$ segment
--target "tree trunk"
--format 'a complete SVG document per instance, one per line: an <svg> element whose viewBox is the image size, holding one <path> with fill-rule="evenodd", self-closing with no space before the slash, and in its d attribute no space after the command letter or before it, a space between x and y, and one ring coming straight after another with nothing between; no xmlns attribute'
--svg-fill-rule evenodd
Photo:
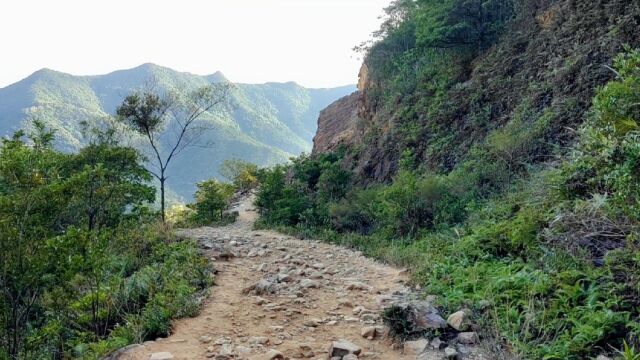
<svg viewBox="0 0 640 360"><path fill-rule="evenodd" d="M160 180L161 196L161 215L162 223L166 225L165 210L165 184L166 178L162 175Z"/></svg>
<svg viewBox="0 0 640 360"><path fill-rule="evenodd" d="M91 232L93 231L95 224L95 212L92 210L91 209L88 213L88 231Z"/></svg>

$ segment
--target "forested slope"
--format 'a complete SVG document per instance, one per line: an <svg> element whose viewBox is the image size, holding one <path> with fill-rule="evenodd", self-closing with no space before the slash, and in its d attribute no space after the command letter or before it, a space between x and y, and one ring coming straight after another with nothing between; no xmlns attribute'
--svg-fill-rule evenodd
<svg viewBox="0 0 640 360"><path fill-rule="evenodd" d="M191 161L175 162L175 173L169 181L169 187L184 199L189 199L195 190L195 183L218 175L218 168L226 158L239 158L261 165L269 165L286 161L291 156L309 151L319 111L333 101L352 92L354 87L348 86L331 89L308 89L290 81L290 83L236 84L224 108L205 115L202 119L213 130L206 132L201 144L215 144L215 146L195 147L186 150L183 155ZM57 133L56 146L67 151L76 151L86 144L82 131L81 123L85 121L94 125L105 123L128 94L152 83L157 91L175 91L186 92L212 82L227 81L221 73L205 76L178 72L171 69L151 64L145 64L133 69L123 70L100 76L75 76L46 69L41 70L21 81L0 90L0 135L8 135L19 129L28 127L31 120L36 119L42 121ZM129 135L133 146L139 140Z"/></svg>

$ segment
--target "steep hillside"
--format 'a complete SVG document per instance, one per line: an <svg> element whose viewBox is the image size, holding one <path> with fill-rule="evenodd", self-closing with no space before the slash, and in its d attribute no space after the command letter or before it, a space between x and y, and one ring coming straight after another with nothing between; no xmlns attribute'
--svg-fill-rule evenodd
<svg viewBox="0 0 640 360"><path fill-rule="evenodd" d="M312 156L298 158L288 167L276 167L261 175L262 186L257 200L264 226L289 227L291 231L358 248L368 255L409 268L429 304L456 314L465 325L423 330L424 320L415 316L415 310L400 306L387 308L386 320L397 340L420 338L447 340L463 355L468 344L461 331L470 331L497 354L495 358L556 359L637 359L640 354L640 244L640 22L640 2L623 0L395 0L386 10L388 16L372 42L361 47L366 57L360 75L359 92L336 101L321 113Z"/></svg>
<svg viewBox="0 0 640 360"><path fill-rule="evenodd" d="M392 24L398 32L372 45L360 75L359 115L366 124L366 135L355 138L351 146L355 150L350 158L363 181L378 180L388 181L397 171L404 152L415 167L434 170L451 170L464 161L469 150L483 142L508 124L526 127L538 123L545 129L534 136L535 146L521 155L526 162L545 161L555 151L568 145L575 137L575 130L584 120L596 90L616 75L611 70L612 60L626 44L635 47L640 46L640 3L626 0L573 1L563 0L514 1L517 10L499 38L482 51L471 51L454 47L435 49L420 42L420 29L408 35L403 31L414 18L402 24ZM414 45L407 48L397 46L402 40ZM366 146L359 146L365 137L367 142Z"/></svg>
<svg viewBox="0 0 640 360"><path fill-rule="evenodd" d="M228 105L221 111L214 114L206 114L205 119L216 129L205 136L204 142L214 144L209 148L190 148L182 154L189 161L177 161L168 185L182 198L190 198L196 182L218 175L217 170L223 160L236 157L262 165L284 162L290 157L310 150L319 111L334 100L352 92L355 88L351 86L332 89L308 89L292 83L270 83L258 85L237 84ZM28 125L29 119L40 119L57 131L60 148L71 152L79 149L84 142L79 122L86 121L96 123L107 120L126 95L153 79L161 89L189 89L217 81L227 81L221 73L205 76L182 73L151 64L146 64L136 68L98 76L74 76L46 69L41 70L21 81L0 90L0 134L5 135Z"/></svg>

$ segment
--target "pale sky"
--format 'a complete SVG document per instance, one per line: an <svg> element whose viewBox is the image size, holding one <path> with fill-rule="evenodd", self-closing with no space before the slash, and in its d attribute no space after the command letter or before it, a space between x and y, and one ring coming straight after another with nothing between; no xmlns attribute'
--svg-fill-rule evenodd
<svg viewBox="0 0 640 360"><path fill-rule="evenodd" d="M220 70L233 82L253 83L295 81L307 87L328 87L356 83L361 59L351 48L368 39L378 27L382 10L391 0L0 0L0 88L24 78L42 67L78 75L94 75L137 66L148 62L198 74L210 74Z"/></svg>

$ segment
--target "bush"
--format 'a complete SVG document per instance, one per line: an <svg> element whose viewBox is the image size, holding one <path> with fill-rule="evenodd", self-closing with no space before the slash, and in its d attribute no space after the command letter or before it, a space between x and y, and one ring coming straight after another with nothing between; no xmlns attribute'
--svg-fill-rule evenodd
<svg viewBox="0 0 640 360"><path fill-rule="evenodd" d="M231 214L224 214L227 209L234 194L234 185L221 183L214 179L197 183L198 190L195 195L195 202L187 206L195 212L188 214L188 222L199 225L226 224L235 221L235 216Z"/></svg>
<svg viewBox="0 0 640 360"><path fill-rule="evenodd" d="M220 168L220 174L233 183L233 185L236 191L243 193L256 188L259 184L258 179L258 166L254 164L236 159L229 160L225 160Z"/></svg>
<svg viewBox="0 0 640 360"><path fill-rule="evenodd" d="M260 186L257 196L256 203L263 215L262 221L272 225L295 226L301 224L308 226L323 226L328 224L329 210L330 203L340 200L346 193L351 180L351 173L343 169L338 161L342 158L340 154L324 154L314 158L304 155L296 159L288 166L277 166L271 169L262 169L259 174Z"/></svg>
<svg viewBox="0 0 640 360"><path fill-rule="evenodd" d="M485 331L483 338L496 338L496 347L506 347L517 356L536 359L584 359L626 348L629 357L639 345L640 323L640 253L638 249L640 213L640 105L640 51L631 51L615 60L619 78L599 91L594 101L592 115L580 130L580 137L573 153L564 155L563 162L546 160L550 151L544 141L552 124L550 111L538 112L526 104L520 106L508 124L491 132L483 144L475 144L450 172L416 171L420 166L414 152L403 151L402 169L391 183L372 186L368 188L354 187L335 197L320 196L323 176L342 186L333 166L338 163L329 157L296 159L291 167L279 169L261 191L261 205L265 212L275 210L268 207L282 200L288 210L277 225L295 226L295 231L363 251L366 255L412 268L413 281L423 286L424 293L438 296L438 305L448 313L466 307L473 310L475 320ZM394 324L393 331L402 338L413 335L398 308L387 309L385 317ZM436 139L446 149L449 137ZM409 119L419 111L406 111ZM325 205L329 222L323 218ZM405 129L411 132L413 128L408 122Z"/></svg>
<svg viewBox="0 0 640 360"><path fill-rule="evenodd" d="M54 135L37 122L28 142L23 139L24 133L19 131L13 138L3 140L0 146L0 219L0 287L4 290L0 294L0 358L15 359L52 359L73 358L96 359L122 346L167 333L172 319L195 313L200 294L209 286L210 278L207 264L194 242L179 242L160 230L164 228L156 224L157 214L144 207L154 199L154 189L147 185L150 176L142 166L142 157L133 149L117 145L108 130L76 154L65 154L52 149Z"/></svg>
<svg viewBox="0 0 640 360"><path fill-rule="evenodd" d="M331 224L333 228L341 232L354 232L365 235L371 234L375 229L380 217L382 202L381 194L382 190L380 186L364 189L357 189L348 193L345 199L333 204L329 208L329 215L331 219Z"/></svg>

